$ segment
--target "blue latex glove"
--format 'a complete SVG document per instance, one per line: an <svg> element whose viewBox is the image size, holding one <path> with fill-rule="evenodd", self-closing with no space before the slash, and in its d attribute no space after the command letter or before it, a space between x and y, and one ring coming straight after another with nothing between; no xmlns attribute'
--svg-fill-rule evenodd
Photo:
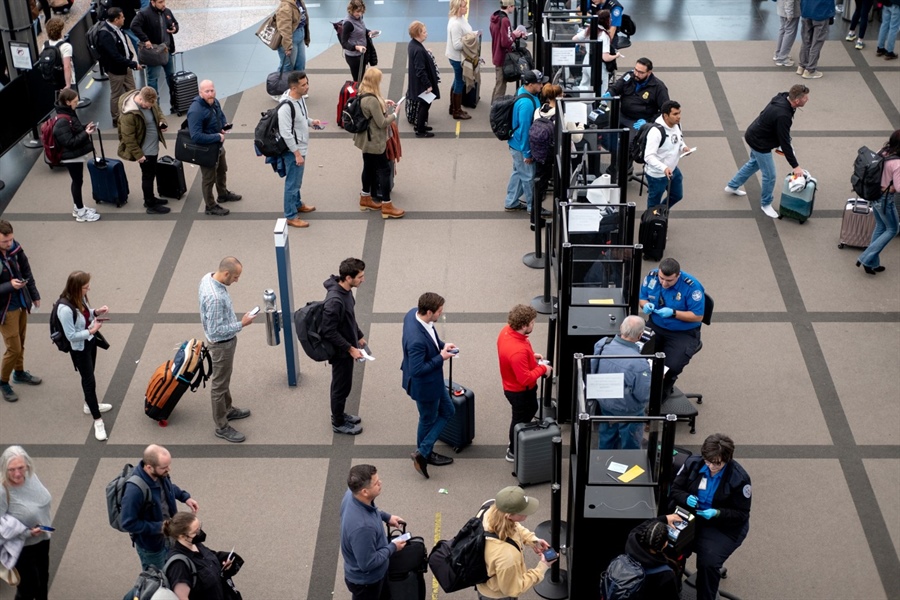
<svg viewBox="0 0 900 600"><path fill-rule="evenodd" d="M687 503L689 507L694 508L697 506L698 502L698 497L694 495L689 495L687 499Z"/></svg>
<svg viewBox="0 0 900 600"><path fill-rule="evenodd" d="M640 119L634 123L633 128L633 129L638 130L645 124L646 124L646 120L644 119Z"/></svg>
<svg viewBox="0 0 900 600"><path fill-rule="evenodd" d="M612 97L610 92L606 92L600 97L604 98L608 98Z"/></svg>
<svg viewBox="0 0 900 600"><path fill-rule="evenodd" d="M652 303L649 302L645 303L642 309L644 314L650 315L648 314L652 313L655 309L655 305Z"/></svg>
<svg viewBox="0 0 900 600"><path fill-rule="evenodd" d="M665 307L655 310L655 313L664 318L672 317L674 313L674 310L668 307Z"/></svg>
<svg viewBox="0 0 900 600"><path fill-rule="evenodd" d="M714 509L707 509L703 510L697 511L697 515L704 518L708 520L718 515L718 510Z"/></svg>

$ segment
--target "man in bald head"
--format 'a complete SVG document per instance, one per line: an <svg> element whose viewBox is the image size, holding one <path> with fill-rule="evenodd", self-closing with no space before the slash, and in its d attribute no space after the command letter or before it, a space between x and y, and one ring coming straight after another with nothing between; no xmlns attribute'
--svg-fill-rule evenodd
<svg viewBox="0 0 900 600"><path fill-rule="evenodd" d="M176 500L186 504L193 513L197 513L200 507L187 491L181 489L170 480L172 458L167 448L151 443L144 451L143 457L126 483L121 507L120 522L123 529L129 532L141 562L141 569L146 570L150 564L162 570L168 551L167 541L162 532L163 522L178 512Z"/></svg>
<svg viewBox="0 0 900 600"><path fill-rule="evenodd" d="M241 200L242 196L228 190L226 184L227 167L224 144L226 133L231 130L232 124L228 122L219 102L216 98L215 86L211 80L202 80L199 85L199 94L192 103L187 112L187 119L191 140L197 144L218 146L218 160L215 166L207 167L201 166L202 190L207 215L226 216L231 212L220 204L224 202L233 202ZM217 201L213 196L214 184L218 196Z"/></svg>

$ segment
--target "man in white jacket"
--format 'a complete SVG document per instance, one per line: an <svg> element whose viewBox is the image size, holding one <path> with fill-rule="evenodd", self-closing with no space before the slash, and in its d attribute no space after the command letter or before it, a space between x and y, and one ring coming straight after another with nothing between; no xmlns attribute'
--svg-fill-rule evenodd
<svg viewBox="0 0 900 600"><path fill-rule="evenodd" d="M661 114L654 123L659 126L648 131L644 155L645 166L644 171L648 188L648 209L660 204L664 193L668 187L668 204L670 208L683 198L683 181L682 174L677 165L682 154L690 149L684 144L683 132L680 125L681 115L681 105L676 101L668 100L661 106Z"/></svg>
<svg viewBox="0 0 900 600"><path fill-rule="evenodd" d="M309 127L320 128L322 123L316 119L310 119L304 98L308 92L309 86L308 78L304 71L292 71L288 77L289 88L281 98L282 104L278 109L279 131L287 146L287 150L281 157L286 171L284 193L284 215L290 227L307 228L309 223L299 218L300 213L309 213L315 211L315 207L302 202L300 190L302 183L309 140Z"/></svg>

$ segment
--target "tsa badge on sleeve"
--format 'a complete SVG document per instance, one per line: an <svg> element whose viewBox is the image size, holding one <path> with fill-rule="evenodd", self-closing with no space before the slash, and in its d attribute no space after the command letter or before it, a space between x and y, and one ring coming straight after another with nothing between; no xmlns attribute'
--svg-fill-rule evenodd
<svg viewBox="0 0 900 600"><path fill-rule="evenodd" d="M743 495L748 499L752 498L751 497L751 486L752 485L748 484L743 487Z"/></svg>
<svg viewBox="0 0 900 600"><path fill-rule="evenodd" d="M702 292L699 290L694 290L691 296L694 301L698 301L700 300L702 296Z"/></svg>
<svg viewBox="0 0 900 600"><path fill-rule="evenodd" d="M651 290L655 288L656 286L657 280L658 279L654 278L649 281L648 286Z"/></svg>

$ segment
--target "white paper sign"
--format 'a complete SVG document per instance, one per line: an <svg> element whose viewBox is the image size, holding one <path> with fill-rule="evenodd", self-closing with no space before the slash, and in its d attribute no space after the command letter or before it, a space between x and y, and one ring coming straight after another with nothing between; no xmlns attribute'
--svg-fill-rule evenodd
<svg viewBox="0 0 900 600"><path fill-rule="evenodd" d="M576 51L574 46L569 47L553 47L551 50L551 62L552 66L576 65Z"/></svg>
<svg viewBox="0 0 900 600"><path fill-rule="evenodd" d="M619 399L624 398L624 373L611 373L607 374L587 374L587 384L586 397L590 399Z"/></svg>
<svg viewBox="0 0 900 600"><path fill-rule="evenodd" d="M595 233L599 231L600 222L601 218L600 211L592 208L588 209L584 208L570 208L568 212L568 231L571 233Z"/></svg>

